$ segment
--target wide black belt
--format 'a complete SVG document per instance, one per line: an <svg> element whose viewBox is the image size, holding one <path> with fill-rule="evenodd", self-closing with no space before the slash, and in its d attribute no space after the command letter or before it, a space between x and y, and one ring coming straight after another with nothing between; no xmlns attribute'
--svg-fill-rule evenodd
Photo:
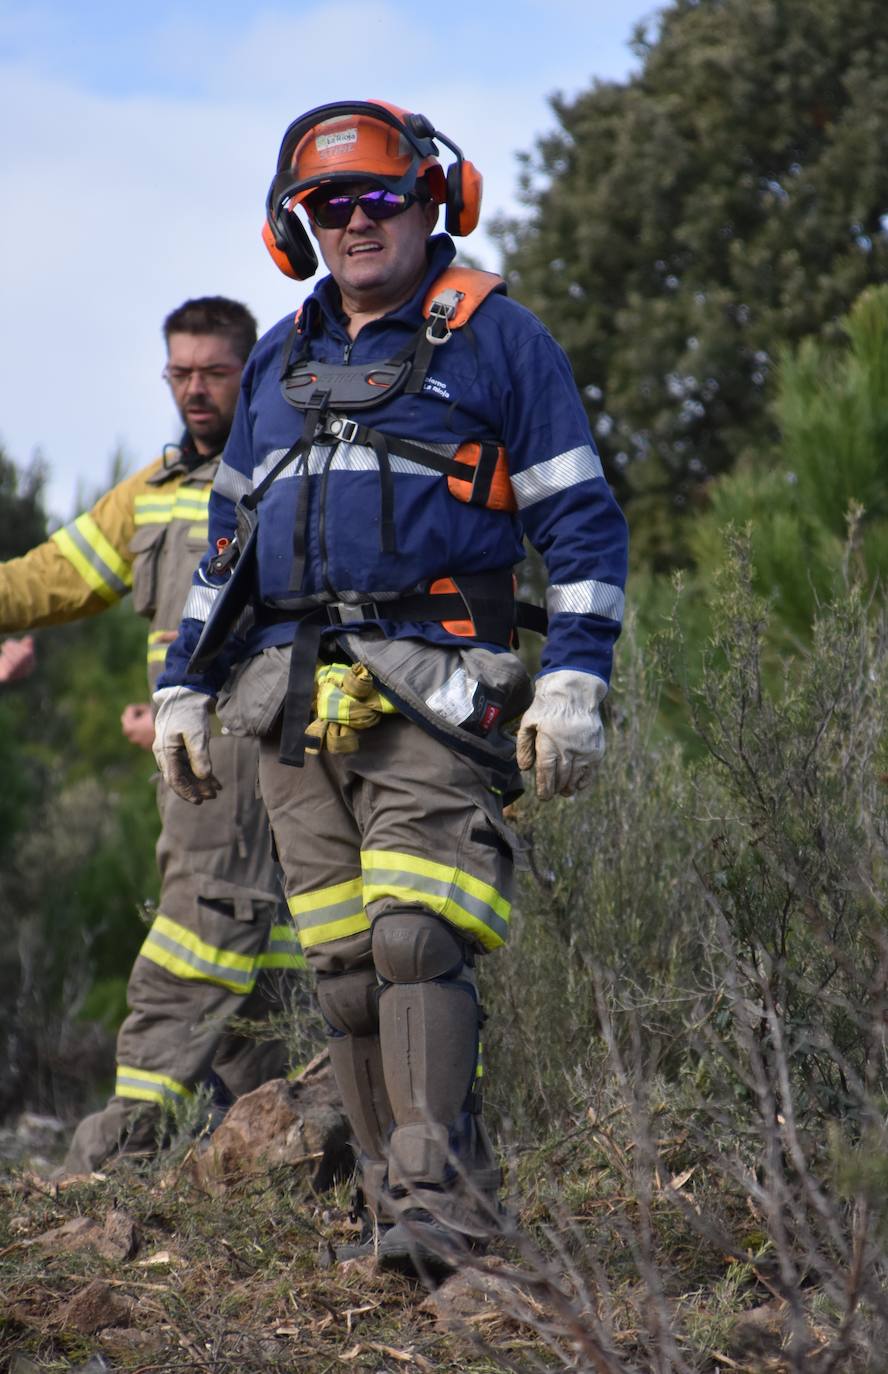
<svg viewBox="0 0 888 1374"><path fill-rule="evenodd" d="M279 759L282 763L298 767L304 764L305 736L314 690L315 669L325 628L358 620L386 620L395 623L471 620L475 629L474 640L510 649L516 642L515 627L526 628L545 635L547 624L547 613L542 607L514 600L511 569L463 576L452 579L459 590L453 593L416 592L390 600L349 603L324 603L308 609L265 607L260 617L265 624L296 622L283 718Z"/></svg>

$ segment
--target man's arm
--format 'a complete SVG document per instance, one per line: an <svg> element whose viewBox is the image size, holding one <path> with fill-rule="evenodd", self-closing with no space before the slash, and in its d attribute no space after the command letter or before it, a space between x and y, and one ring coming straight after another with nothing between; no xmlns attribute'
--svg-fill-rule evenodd
<svg viewBox="0 0 888 1374"><path fill-rule="evenodd" d="M129 547L134 531L134 503L136 494L147 488L146 478L158 469L156 462L107 491L93 507L21 557L0 564L0 631L19 631L76 620L102 612L126 595L132 584L132 562Z"/></svg>
<svg viewBox="0 0 888 1374"><path fill-rule="evenodd" d="M547 596L549 627L532 704L522 718L517 741L517 763L523 772L534 768L537 795L544 799L560 794L571 795L588 784L605 748L599 709L609 684L614 643L620 633L627 562L627 532L624 518L607 484L566 355L545 330L537 326L511 354L504 426L512 483L525 531L536 549L543 555L549 577Z"/></svg>
<svg viewBox="0 0 888 1374"><path fill-rule="evenodd" d="M610 678L613 648L621 630L628 556L626 521L607 483L565 353L543 329L528 338L514 357L505 436L513 485L523 526L533 546L542 554L550 581L546 596L550 627L541 660L541 675L565 669L594 675L607 685Z"/></svg>

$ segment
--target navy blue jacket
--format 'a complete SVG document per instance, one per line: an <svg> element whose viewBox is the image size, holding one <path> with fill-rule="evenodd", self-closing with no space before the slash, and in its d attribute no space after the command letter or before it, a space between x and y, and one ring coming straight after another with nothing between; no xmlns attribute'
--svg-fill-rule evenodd
<svg viewBox="0 0 888 1374"><path fill-rule="evenodd" d="M513 514L464 503L450 493L446 477L393 454L395 551L385 553L380 535L381 487L377 457L368 445L326 442L311 449L307 478L288 465L261 498L253 623L203 675L187 675L186 665L224 580L209 575L207 566L220 538L232 538L237 500L253 490L302 433L302 416L283 396L279 382L282 348L294 322L291 316L277 324L257 343L244 372L237 411L209 503L210 548L198 569L177 642L171 645L160 686L187 685L215 695L234 661L291 640L294 628L269 608L291 589L294 526L302 483L307 480L305 575L300 594L329 601L411 591L433 579L512 567L523 559L525 534L544 559L548 573L549 636L542 654L541 672L570 668L609 679L613 644L619 634L627 556L626 524L605 479L566 355L535 315L502 294L493 294L433 356L422 394L390 396L381 407L357 416L384 433L448 449L467 439L496 439L505 446L518 510ZM422 322L422 300L455 255L454 244L445 234L430 239L428 275L413 299L387 315L363 326L354 342L348 338L335 282L325 276L304 305L301 324L311 343L311 355L320 361L355 364L389 359L410 340ZM381 622L386 635L455 643L440 623Z"/></svg>

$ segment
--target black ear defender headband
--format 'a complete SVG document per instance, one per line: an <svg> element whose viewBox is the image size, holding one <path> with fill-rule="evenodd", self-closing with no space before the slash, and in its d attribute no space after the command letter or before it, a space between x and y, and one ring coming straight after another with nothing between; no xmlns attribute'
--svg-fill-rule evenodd
<svg viewBox="0 0 888 1374"><path fill-rule="evenodd" d="M266 200L266 221L262 232L266 246L280 270L295 280L306 280L318 270L318 260L307 231L295 211L288 208L288 202L299 193L318 184L317 175L299 180L290 165L295 151L306 134L323 122L351 115L365 116L394 129L407 143L413 154L410 164L400 177L392 177L368 167L367 172L383 181L388 189L396 193L413 192L421 165L439 157L435 139L451 150L455 159L443 177L441 198L445 206L445 228L451 235L464 236L478 226L483 178L473 164L465 159L461 149L421 114L406 113L403 118L382 104L358 101L331 103L314 108L290 124L282 139L275 173ZM353 181L356 172L352 169L326 175L323 182Z"/></svg>

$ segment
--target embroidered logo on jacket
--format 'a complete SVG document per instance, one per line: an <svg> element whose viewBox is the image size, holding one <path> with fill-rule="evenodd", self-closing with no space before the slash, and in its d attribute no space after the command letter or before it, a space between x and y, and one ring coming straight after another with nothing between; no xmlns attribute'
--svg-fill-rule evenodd
<svg viewBox="0 0 888 1374"><path fill-rule="evenodd" d="M451 399L446 383L439 379L427 374L423 388L424 392L428 392L448 401Z"/></svg>

